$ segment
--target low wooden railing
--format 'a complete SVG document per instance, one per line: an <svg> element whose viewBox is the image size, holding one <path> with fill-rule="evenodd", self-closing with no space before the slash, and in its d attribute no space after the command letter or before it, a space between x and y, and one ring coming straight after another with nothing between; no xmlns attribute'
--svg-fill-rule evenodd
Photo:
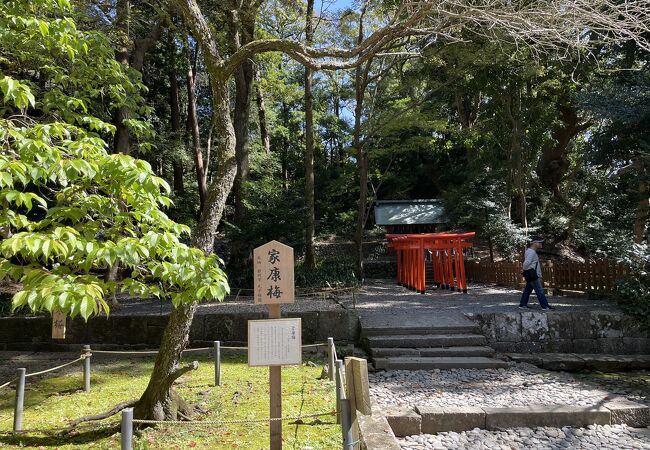
<svg viewBox="0 0 650 450"><path fill-rule="evenodd" d="M616 283L628 273L628 269L623 265L604 260L582 263L570 261L563 262L553 261L542 261L542 277L544 281L544 287L560 293L564 291L575 291L601 293L611 293L616 288ZM519 288L524 286L525 282L521 274L522 270L522 263L518 261L513 262L503 261L491 263L487 262L468 262L466 264L466 273L468 281L474 282L491 283Z"/></svg>

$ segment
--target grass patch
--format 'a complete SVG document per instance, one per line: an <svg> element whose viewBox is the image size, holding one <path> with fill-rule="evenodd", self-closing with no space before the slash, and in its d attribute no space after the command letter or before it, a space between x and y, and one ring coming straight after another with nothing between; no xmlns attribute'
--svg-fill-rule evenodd
<svg viewBox="0 0 650 450"><path fill-rule="evenodd" d="M91 394L86 394L81 390L82 382L81 371L37 382L27 382L25 396L24 429L64 428L69 420L85 415L102 412L122 401L138 398L146 387L153 365L153 358L138 358L108 361L100 367L95 363L91 378ZM245 356L225 355L222 359L222 386L214 387L213 359L206 357L191 358L200 361L199 369L182 377L176 389L187 399L200 405L210 412L197 420L255 419L269 417L268 368L248 368ZM144 430L135 438L134 449L266 449L269 445L269 429L267 423L191 426L164 426ZM0 449L26 448L93 449L119 449L120 436L106 431L106 425L119 422L119 414L104 422L105 427L83 430L77 435L64 438L38 433L15 436L8 434L13 425L14 389L2 389L0 393ZM283 393L283 416L303 415L333 411L335 403L335 386L333 382L319 379L324 361L315 359L316 367L308 365L286 367L282 369ZM334 416L325 416L315 419L305 419L305 424L293 424L289 421L283 422L284 448L300 450L309 447L316 449L340 449L341 431Z"/></svg>

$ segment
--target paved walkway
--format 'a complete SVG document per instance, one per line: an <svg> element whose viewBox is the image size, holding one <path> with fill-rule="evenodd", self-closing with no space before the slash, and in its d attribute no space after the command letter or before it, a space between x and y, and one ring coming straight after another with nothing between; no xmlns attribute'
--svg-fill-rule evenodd
<svg viewBox="0 0 650 450"><path fill-rule="evenodd" d="M362 326L385 326L402 324L407 319L413 326L426 325L433 323L464 324L473 323L463 316L467 313L516 312L522 292L510 288L479 284L469 284L467 294L441 289L430 289L424 294L419 294L397 285L394 280L366 280L366 284L360 293L356 294L353 302L352 296L347 296L342 299L342 304L349 309L355 307L361 320ZM555 296L549 298L549 303L557 308L557 312L583 310L621 311L613 300ZM529 303L536 310L540 308L533 293Z"/></svg>

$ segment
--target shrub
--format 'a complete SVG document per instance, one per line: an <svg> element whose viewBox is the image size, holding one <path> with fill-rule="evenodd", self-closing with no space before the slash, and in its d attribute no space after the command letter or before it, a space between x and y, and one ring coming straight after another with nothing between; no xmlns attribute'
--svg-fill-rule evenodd
<svg viewBox="0 0 650 450"><path fill-rule="evenodd" d="M650 252L647 245L635 245L628 256L621 261L630 267L630 274L618 284L616 296L619 303L626 313L630 314L638 320L644 328L650 330Z"/></svg>

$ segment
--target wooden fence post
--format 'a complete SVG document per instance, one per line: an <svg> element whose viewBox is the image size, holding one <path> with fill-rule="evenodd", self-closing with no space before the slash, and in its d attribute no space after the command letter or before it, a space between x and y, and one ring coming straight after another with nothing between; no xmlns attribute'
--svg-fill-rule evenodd
<svg viewBox="0 0 650 450"><path fill-rule="evenodd" d="M368 415L372 414L367 367L367 360L354 357L345 357L346 388L347 396L349 401L351 416L351 427L354 442L359 442L359 431L357 418L358 414L364 415ZM360 448L359 444L355 444L354 449Z"/></svg>

